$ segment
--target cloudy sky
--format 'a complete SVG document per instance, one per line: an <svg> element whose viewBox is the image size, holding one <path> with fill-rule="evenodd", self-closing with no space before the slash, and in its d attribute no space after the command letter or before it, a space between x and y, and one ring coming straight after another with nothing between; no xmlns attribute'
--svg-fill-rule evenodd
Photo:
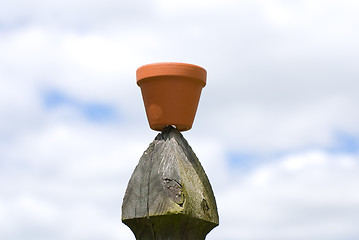
<svg viewBox="0 0 359 240"><path fill-rule="evenodd" d="M144 150L157 134L148 127L140 92L135 81L135 70L146 63L169 61L193 63L204 67L208 73L207 85L203 90L200 103L193 128L184 134L202 163L213 186L220 216L220 225L208 235L207 240L359 240L359 43L359 2L355 0L304 0L300 1L218 0L130 0L75 1L14 0L0 2L0 240L134 240L131 230L121 223L121 204L128 180Z"/></svg>

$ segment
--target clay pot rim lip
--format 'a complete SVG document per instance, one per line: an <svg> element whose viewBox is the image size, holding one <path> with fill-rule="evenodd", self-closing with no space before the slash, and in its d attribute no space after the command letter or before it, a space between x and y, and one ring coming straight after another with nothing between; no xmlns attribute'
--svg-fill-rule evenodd
<svg viewBox="0 0 359 240"><path fill-rule="evenodd" d="M207 71L203 68L197 65L187 63L173 62L157 62L159 63L154 63L143 65L137 69L136 73L137 85L139 85L143 80L155 77L162 76L175 76L195 79L200 80L204 88L206 84Z"/></svg>

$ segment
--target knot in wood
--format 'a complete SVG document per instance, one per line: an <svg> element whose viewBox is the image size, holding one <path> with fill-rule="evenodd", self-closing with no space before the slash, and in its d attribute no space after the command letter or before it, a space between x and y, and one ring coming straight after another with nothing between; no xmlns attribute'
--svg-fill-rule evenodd
<svg viewBox="0 0 359 240"><path fill-rule="evenodd" d="M171 199L180 206L183 207L184 201L185 200L184 195L182 190L182 186L180 183L173 179L165 178L164 181L164 186L166 190L166 192L169 198Z"/></svg>

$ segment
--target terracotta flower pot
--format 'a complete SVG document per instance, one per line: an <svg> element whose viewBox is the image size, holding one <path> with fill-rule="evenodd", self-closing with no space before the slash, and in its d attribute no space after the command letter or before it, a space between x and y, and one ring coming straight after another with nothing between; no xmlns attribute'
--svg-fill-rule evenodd
<svg viewBox="0 0 359 240"><path fill-rule="evenodd" d="M169 125L175 125L179 131L185 131L191 129L194 120L202 89L206 84L206 70L196 65L181 63L155 63L142 66L138 68L136 73L138 86L140 86L145 107L147 116L151 129L160 131L165 127Z"/></svg>

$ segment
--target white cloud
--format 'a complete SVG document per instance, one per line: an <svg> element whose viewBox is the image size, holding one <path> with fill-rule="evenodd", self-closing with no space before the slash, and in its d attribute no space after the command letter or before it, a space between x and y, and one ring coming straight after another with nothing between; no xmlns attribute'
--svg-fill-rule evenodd
<svg viewBox="0 0 359 240"><path fill-rule="evenodd" d="M137 139L124 130L114 129L102 131L97 127L89 125L63 124L53 123L44 128L19 136L17 140L1 151L2 163L0 187L2 189L0 207L0 221L5 228L0 231L1 239L23 239L24 235L30 235L39 239L44 239L55 236L59 239L90 239L94 238L119 239L129 239L132 235L129 229L121 223L121 217L120 213L122 200L128 180L142 152L148 144L145 138ZM125 141L121 133L127 136ZM111 132L117 132L116 136Z"/></svg>
<svg viewBox="0 0 359 240"><path fill-rule="evenodd" d="M239 180L232 179L231 188L217 196L221 222L220 227L211 234L209 239L216 239L221 238L232 239L349 239L358 234L357 228L359 205L358 206L359 195L354 189L359 182L358 173L358 156L352 155L343 155L333 156L321 151L315 151L285 156L281 159L260 166ZM351 167L349 168L341 163L350 162Z"/></svg>

